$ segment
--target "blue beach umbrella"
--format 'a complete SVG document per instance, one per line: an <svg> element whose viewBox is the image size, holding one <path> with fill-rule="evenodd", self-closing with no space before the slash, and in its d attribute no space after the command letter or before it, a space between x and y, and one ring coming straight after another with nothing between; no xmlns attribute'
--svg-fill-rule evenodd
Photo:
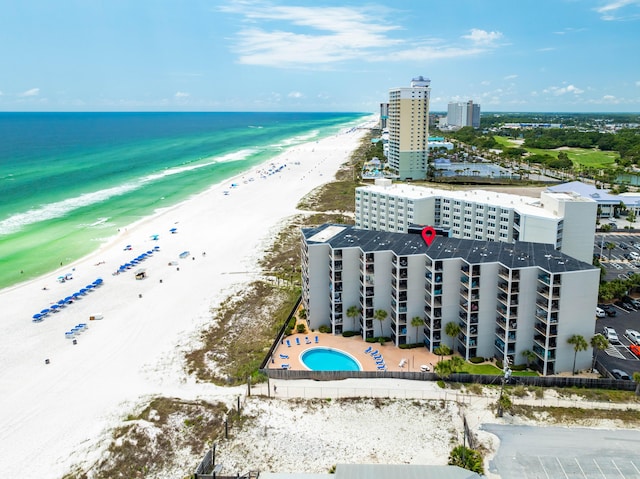
<svg viewBox="0 0 640 479"><path fill-rule="evenodd" d="M87 293L87 289L85 288L81 288L79 291L79 293L83 295Z"/></svg>
<svg viewBox="0 0 640 479"><path fill-rule="evenodd" d="M40 314L45 315L49 313L50 311L50 309L48 308L44 308L46 309L41 310Z"/></svg>
<svg viewBox="0 0 640 479"><path fill-rule="evenodd" d="M60 308L60 305L58 304L55 304L51 305L51 310L54 311L55 311Z"/></svg>
<svg viewBox="0 0 640 479"><path fill-rule="evenodd" d="M61 306L62 306L67 303L66 302L64 299L63 299L60 300L56 303Z"/></svg>
<svg viewBox="0 0 640 479"><path fill-rule="evenodd" d="M88 290L89 290L93 289L95 286L93 284L89 284L84 287Z"/></svg>
<svg viewBox="0 0 640 479"><path fill-rule="evenodd" d="M37 320L38 319L42 318L43 316L42 314L38 313L37 313L33 315L32 318Z"/></svg>
<svg viewBox="0 0 640 479"><path fill-rule="evenodd" d="M73 300L73 297L71 296L69 296L63 299L67 302L69 302Z"/></svg>
<svg viewBox="0 0 640 479"><path fill-rule="evenodd" d="M91 283L95 285L95 286L99 285L103 283L103 280L100 278L99 278L92 282L94 283Z"/></svg>

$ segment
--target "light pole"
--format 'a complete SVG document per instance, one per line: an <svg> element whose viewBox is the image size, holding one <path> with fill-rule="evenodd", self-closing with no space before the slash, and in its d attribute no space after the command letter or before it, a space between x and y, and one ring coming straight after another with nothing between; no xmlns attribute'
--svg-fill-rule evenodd
<svg viewBox="0 0 640 479"><path fill-rule="evenodd" d="M498 417L503 417L503 396L505 384L509 379L511 377L512 371L509 367L511 361L506 356L503 368L503 374L501 383L501 387L500 394L498 402Z"/></svg>

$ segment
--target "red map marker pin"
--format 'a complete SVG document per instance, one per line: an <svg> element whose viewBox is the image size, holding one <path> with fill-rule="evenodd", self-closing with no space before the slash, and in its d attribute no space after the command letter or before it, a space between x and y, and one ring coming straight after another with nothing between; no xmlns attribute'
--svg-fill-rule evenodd
<svg viewBox="0 0 640 479"><path fill-rule="evenodd" d="M436 232L434 228L430 226L426 226L428 227L423 228L422 232L421 232L423 240L426 242L427 246L431 246L436 236Z"/></svg>

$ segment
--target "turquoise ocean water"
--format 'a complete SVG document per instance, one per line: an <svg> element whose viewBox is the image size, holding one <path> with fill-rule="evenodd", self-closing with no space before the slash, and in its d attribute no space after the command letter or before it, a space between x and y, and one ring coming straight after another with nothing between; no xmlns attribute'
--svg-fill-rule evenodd
<svg viewBox="0 0 640 479"><path fill-rule="evenodd" d="M150 214L159 208L169 207L215 184L249 169L297 144L322 138L359 123L365 115L346 113L0 113L0 288L44 274L85 255L96 249L120 228Z"/></svg>

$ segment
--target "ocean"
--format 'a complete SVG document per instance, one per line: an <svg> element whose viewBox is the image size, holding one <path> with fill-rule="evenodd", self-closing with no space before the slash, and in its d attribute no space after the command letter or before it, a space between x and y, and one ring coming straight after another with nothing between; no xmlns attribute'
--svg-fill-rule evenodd
<svg viewBox="0 0 640 479"><path fill-rule="evenodd" d="M151 214L160 208L169 207L224 180L250 169L295 145L329 136L361 122L365 115L354 113L0 113L0 263L0 289L42 275L94 251L121 228Z"/></svg>

